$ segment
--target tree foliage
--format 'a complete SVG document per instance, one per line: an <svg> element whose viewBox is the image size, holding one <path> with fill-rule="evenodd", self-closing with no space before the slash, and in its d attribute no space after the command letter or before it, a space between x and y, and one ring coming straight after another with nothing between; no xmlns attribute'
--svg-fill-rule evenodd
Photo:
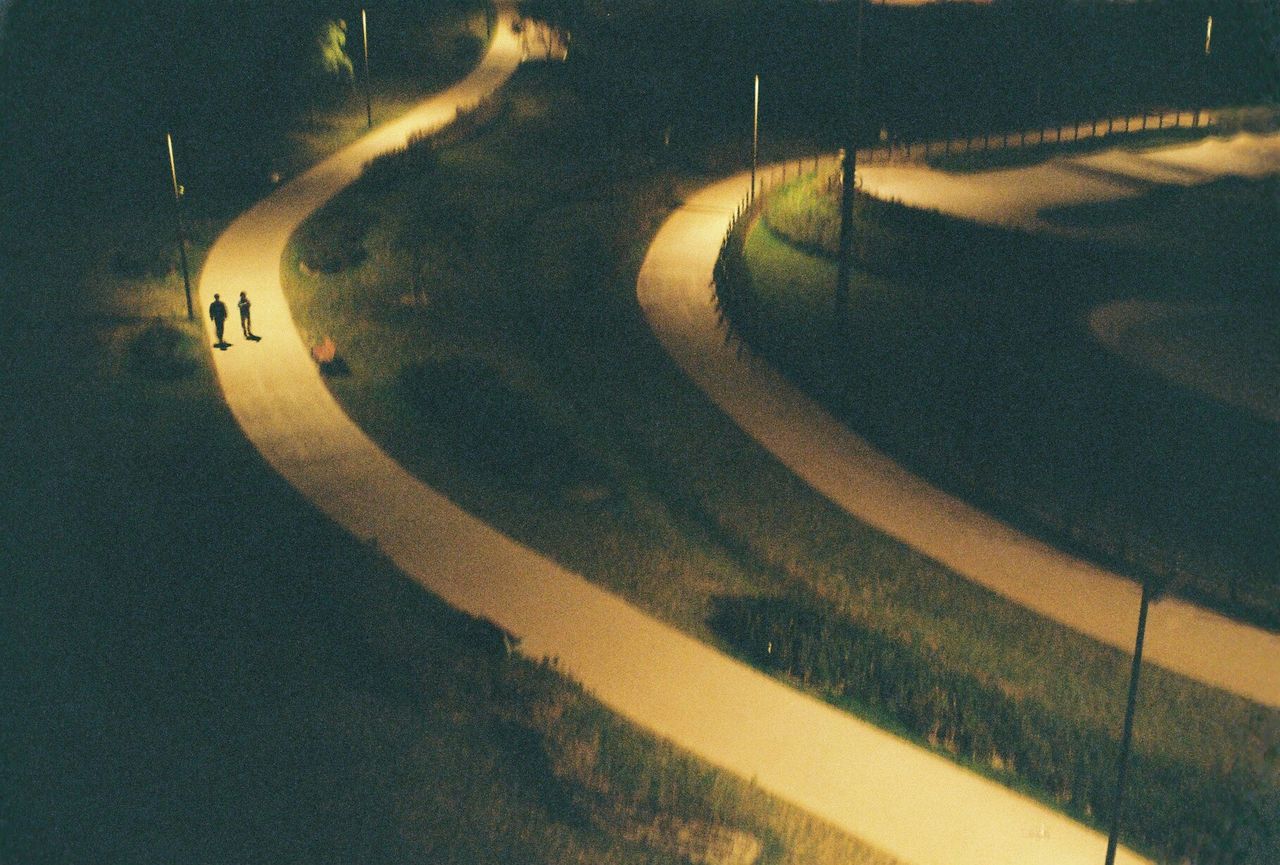
<svg viewBox="0 0 1280 865"><path fill-rule="evenodd" d="M354 81L354 65L346 50L347 34L347 22L342 19L332 19L321 22L316 37L317 52L315 56L316 71L323 77L345 83Z"/></svg>

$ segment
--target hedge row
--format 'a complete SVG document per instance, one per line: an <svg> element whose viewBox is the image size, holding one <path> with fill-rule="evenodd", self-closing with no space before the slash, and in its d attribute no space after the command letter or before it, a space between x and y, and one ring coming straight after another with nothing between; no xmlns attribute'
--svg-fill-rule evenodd
<svg viewBox="0 0 1280 865"><path fill-rule="evenodd" d="M764 670L796 678L834 702L850 704L904 727L909 734L1006 779L1024 783L1078 817L1107 825L1111 817L1118 750L1117 733L1078 726L1049 713L1036 702L1007 695L997 684L946 668L934 653L864 627L808 598L794 596L757 598L723 597L715 601L709 625L745 659ZM1214 865L1259 865L1280 861L1280 789L1235 769L1214 775L1194 766L1134 752L1130 760L1124 826L1127 842L1169 861Z"/></svg>

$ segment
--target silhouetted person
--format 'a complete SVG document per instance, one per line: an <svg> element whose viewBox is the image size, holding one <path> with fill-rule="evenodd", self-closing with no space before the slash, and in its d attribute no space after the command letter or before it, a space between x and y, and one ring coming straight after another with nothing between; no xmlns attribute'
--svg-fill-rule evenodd
<svg viewBox="0 0 1280 865"><path fill-rule="evenodd" d="M220 299L220 295L215 294L214 299L209 308L209 315L215 326L217 341L218 346L224 345L224 328L228 313L225 305Z"/></svg>
<svg viewBox="0 0 1280 865"><path fill-rule="evenodd" d="M238 302L238 306L243 335L247 338L253 338L251 327L251 304L245 292L241 291Z"/></svg>

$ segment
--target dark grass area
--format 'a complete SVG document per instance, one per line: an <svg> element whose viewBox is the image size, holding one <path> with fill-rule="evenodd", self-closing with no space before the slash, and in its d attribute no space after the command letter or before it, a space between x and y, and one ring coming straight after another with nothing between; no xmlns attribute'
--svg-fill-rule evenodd
<svg viewBox="0 0 1280 865"><path fill-rule="evenodd" d="M112 152L44 188L45 175L28 178L49 200L29 196L0 226L0 484L0 825L0 862L525 862L678 863L727 844L763 861L889 862L839 833L640 733L598 706L552 670L509 657L500 633L443 605L411 583L371 547L340 532L277 477L234 426L214 382L201 327L185 322L165 182L134 186L137 176L112 170L121 154ZM267 187L255 176L247 184L187 189L193 273L225 220ZM303 164L359 133L344 103L319 108L295 138L238 143ZM375 112L410 96L375 92ZM470 38L454 43L458 60L475 52ZM219 157L239 166L233 146Z"/></svg>
<svg viewBox="0 0 1280 865"><path fill-rule="evenodd" d="M717 831L776 846L765 801L620 724L550 671L507 657L501 633L446 607L413 585L370 548L339 532L273 474L240 435L213 391L207 366L179 385L95 376L74 355L112 349L111 333L85 330L45 371L23 364L27 384L5 382L5 411L6 490L3 518L3 686L0 862L560 862L676 862ZM640 831L657 814L694 834L684 849ZM826 831L795 816L818 839Z"/></svg>
<svg viewBox="0 0 1280 865"><path fill-rule="evenodd" d="M798 309L829 323L834 266L820 256L791 253L762 226L749 238L747 254L768 319L780 327L757 326L758 349L820 391L856 428L931 479L1057 541L1126 571L1177 580L1177 592L1272 628L1280 622L1280 561L1274 553L1280 546L1280 434L1271 425L1120 362L1094 343L1087 331L1086 314L1097 303L1124 296L1259 303L1274 294L1274 234L1261 227L1275 218L1269 184L1228 179L1193 191L1159 189L1136 201L1071 209L1053 219L1140 222L1149 228L1150 246L1101 246L1017 235L867 202L862 261L883 281L864 283L851 306L852 345L844 352L814 351L793 320ZM792 193L777 198L782 211L766 219L790 234L811 227L791 213L805 196Z"/></svg>
<svg viewBox="0 0 1280 865"><path fill-rule="evenodd" d="M685 188L701 185L641 159L615 161L607 142L580 139L573 117L583 108L557 69L525 69L511 82L509 108L472 142L388 160L340 197L313 224L341 222L343 212L373 214L361 239L369 259L336 275L299 272L296 258L322 239L313 233L288 256L285 274L293 312L317 342L330 334L350 364L351 376L329 380L334 393L363 427L406 466L461 504L519 539L701 637L716 637L707 623L716 595L757 597L797 585L894 643L937 647L928 662L941 675L975 675L1080 728L1117 735L1128 668L1126 657L1011 606L838 512L751 443L692 387L662 353L635 305L635 275L650 237ZM1276 716L1148 666L1144 686L1139 749L1216 779L1224 762L1245 764L1264 796L1274 789L1258 741L1272 737ZM901 302L887 277L876 282L888 306ZM799 329L822 310L789 308Z"/></svg>
<svg viewBox="0 0 1280 865"><path fill-rule="evenodd" d="M701 857L713 846L732 843L773 860L888 863L884 857L618 721L550 669L510 657L501 632L447 607L408 581L373 548L340 532L274 474L237 429L217 391L198 331L177 318L124 323L62 318L55 313L85 262L49 257L23 317L5 325L15 363L0 380L4 497L0 508L0 761L0 862L525 862L678 863ZM197 365L174 376L168 361L178 355L195 346Z"/></svg>

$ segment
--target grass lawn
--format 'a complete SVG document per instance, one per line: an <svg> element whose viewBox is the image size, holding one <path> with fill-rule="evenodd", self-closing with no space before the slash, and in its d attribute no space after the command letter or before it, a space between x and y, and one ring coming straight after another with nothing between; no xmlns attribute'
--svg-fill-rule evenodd
<svg viewBox="0 0 1280 865"><path fill-rule="evenodd" d="M332 337L351 374L329 379L334 393L363 428L417 475L503 530L705 640L717 641L707 622L721 597L803 593L847 618L927 655L939 669L966 672L1085 731L1113 740L1119 728L1128 671L1128 659L1010 605L838 512L759 450L683 379L651 336L635 303L635 276L649 239L672 205L703 180L671 174L641 153L613 149L554 69L524 69L514 80L503 117L466 143L433 151L419 150L377 167L301 229L283 270L295 317L314 343ZM1266 752L1280 730L1280 716L1148 666L1137 732L1138 750L1190 779L1234 776L1264 809L1280 795L1274 755ZM322 275L300 266L354 240L333 235L334 226L355 226L363 260L336 274ZM886 315L912 302L887 281L865 281ZM1138 829L1129 840L1171 860L1181 854ZM801 328L819 312L817 300L786 313ZM1017 773L988 765L981 769L1017 786ZM1223 844L1230 831L1223 823L1212 829ZM1053 790L1035 794L1062 803Z"/></svg>
<svg viewBox="0 0 1280 865"><path fill-rule="evenodd" d="M1268 424L1119 361L1097 345L1087 331L1088 313L1097 304L1128 297L1233 305L1261 304L1274 288L1275 233L1258 227L1275 216L1269 182L1228 178L1196 188L1156 188L1140 198L1054 210L1044 218L1075 226L1123 226L1144 245L1100 245L1021 236L868 201L861 246L865 263L878 276L856 293L851 308L853 344L837 357L807 348L802 335L830 327L820 320L791 331L795 312L831 316L822 306L835 280L830 254L838 219L829 197L798 184L779 193L746 244L753 289L781 314L761 325L758 350L800 379L878 444L935 481L1052 540L1124 570L1185 574L1178 591L1193 599L1274 629L1280 621L1279 501L1275 485L1280 437Z"/></svg>
<svg viewBox="0 0 1280 865"><path fill-rule="evenodd" d="M82 189L78 204L5 237L0 265L0 447L0 575L0 862L523 862L682 863L687 861L885 863L892 860L621 722L548 667L508 656L496 631L445 606L410 582L375 551L341 532L278 478L244 439L219 394L199 324L186 322L167 199L139 201L109 187ZM335 149L361 131L345 104L314 116L300 138L273 142L282 165L300 165ZM200 190L189 191L192 276L225 218L252 199L205 206ZM374 98L387 112L410 96L407 90Z"/></svg>

